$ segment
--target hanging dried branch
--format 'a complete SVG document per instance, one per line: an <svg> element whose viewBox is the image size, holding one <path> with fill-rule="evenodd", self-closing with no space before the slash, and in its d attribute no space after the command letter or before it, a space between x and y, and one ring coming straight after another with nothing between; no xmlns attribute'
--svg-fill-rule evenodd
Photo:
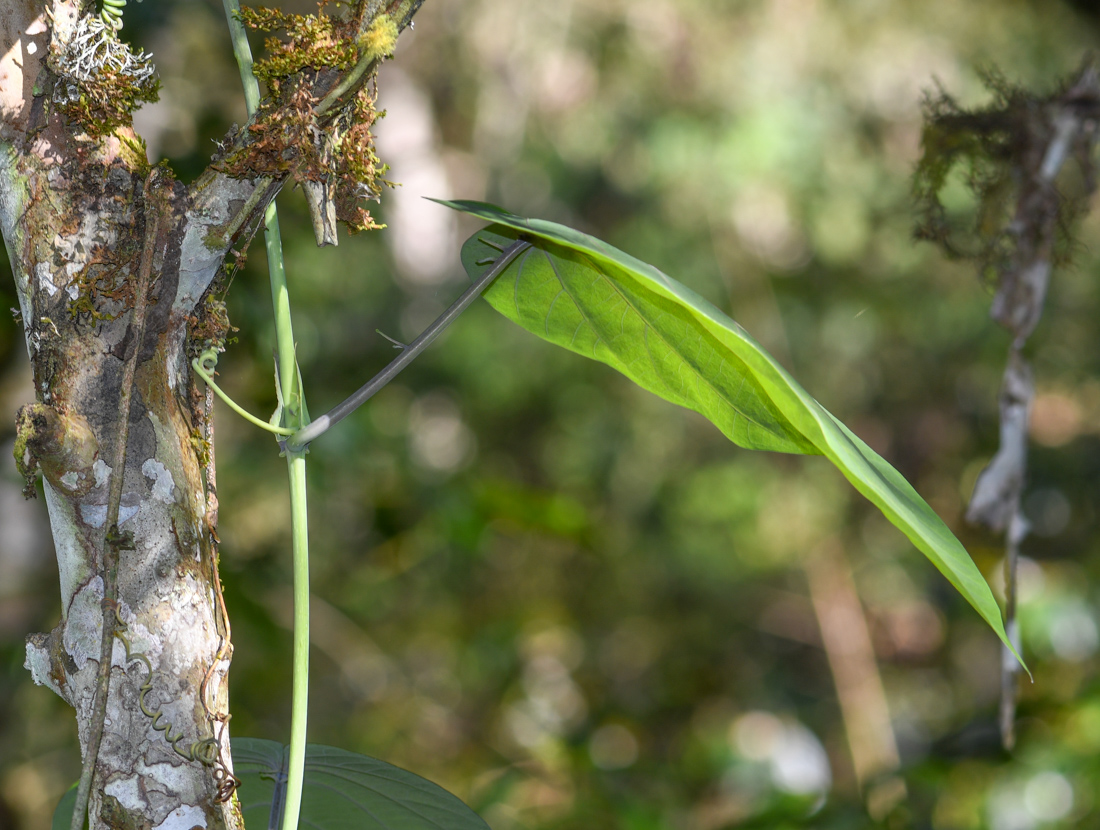
<svg viewBox="0 0 1100 830"><path fill-rule="evenodd" d="M1026 475L1028 418L1034 391L1030 367L1023 355L1024 345L1040 321L1052 271L1071 257L1074 221L1085 211L1096 185L1093 155L1100 115L1100 73L1090 58L1071 79L1050 96L1038 97L990 72L985 78L996 99L988 108L964 111L944 90L926 100L922 157L913 180L920 216L915 236L939 243L950 257L975 259L981 275L995 286L990 316L1013 335L1000 396L1000 448L978 478L967 513L967 520L1006 534L1005 575L1006 627L1014 643L1020 642L1016 616L1016 571L1019 547L1028 530L1020 505ZM979 204L972 223L966 225L952 217L939 197L953 169L962 165ZM1007 651L1002 666L1001 734L1005 748L1013 747L1018 664Z"/></svg>

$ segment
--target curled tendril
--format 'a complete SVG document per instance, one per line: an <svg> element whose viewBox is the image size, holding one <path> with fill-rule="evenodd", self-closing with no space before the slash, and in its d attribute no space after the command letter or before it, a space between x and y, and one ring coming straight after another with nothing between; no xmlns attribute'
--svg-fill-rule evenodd
<svg viewBox="0 0 1100 830"><path fill-rule="evenodd" d="M127 0L100 0L100 11L99 16L105 25L117 33L123 26L123 13L127 4ZM136 0L136 2L142 2L142 0Z"/></svg>
<svg viewBox="0 0 1100 830"><path fill-rule="evenodd" d="M216 801L220 803L228 802L241 782L229 769L222 759L222 746L219 738L214 736L195 741L185 746L180 745L184 737L182 731L172 734L174 726L166 720L160 704L151 708L145 699L152 690L154 672L150 661L146 654L134 651L127 633L129 628L121 615L121 606L117 603L112 603L116 622L113 635L121 641L126 651L125 663L140 662L147 670L145 681L139 688L138 706L144 715L150 719L152 729L163 734L166 741L176 753L185 759L211 768L217 790Z"/></svg>
<svg viewBox="0 0 1100 830"><path fill-rule="evenodd" d="M105 25L117 32L123 27L123 12L127 4L126 0L101 0L101 5L100 18Z"/></svg>

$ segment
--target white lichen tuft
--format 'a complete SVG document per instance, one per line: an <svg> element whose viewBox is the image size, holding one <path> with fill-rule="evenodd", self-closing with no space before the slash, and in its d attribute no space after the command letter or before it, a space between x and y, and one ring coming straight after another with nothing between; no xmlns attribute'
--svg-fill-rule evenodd
<svg viewBox="0 0 1100 830"><path fill-rule="evenodd" d="M151 54L140 51L135 54L128 45L118 38L113 28L94 15L88 15L80 19L72 35L55 61L58 73L77 81L88 82L107 69L131 79L135 85L142 86L151 80L155 71Z"/></svg>

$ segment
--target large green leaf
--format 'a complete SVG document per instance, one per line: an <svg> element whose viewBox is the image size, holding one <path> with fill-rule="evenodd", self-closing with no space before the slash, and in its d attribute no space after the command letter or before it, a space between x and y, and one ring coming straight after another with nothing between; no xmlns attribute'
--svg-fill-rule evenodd
<svg viewBox="0 0 1100 830"><path fill-rule="evenodd" d="M304 782L299 827L303 830L489 830L485 822L460 800L435 784L414 774L376 759L328 746L307 745ZM234 770L241 783L238 793L246 826L251 830L279 828L287 778L286 769L288 747L276 741L238 737L232 739Z"/></svg>
<svg viewBox="0 0 1100 830"><path fill-rule="evenodd" d="M52 817L51 830L70 830L72 817L76 805L78 782L75 783L63 794ZM83 827L87 827L86 819Z"/></svg>
<svg viewBox="0 0 1100 830"><path fill-rule="evenodd" d="M812 398L756 341L715 306L657 269L590 236L552 222L520 218L481 202L440 202L494 224L469 239L462 248L462 262L472 279L489 267L502 248L518 238L532 243L485 292L486 299L502 314L538 336L583 355L608 364L655 394L705 415L733 442L745 448L824 455L930 559L1015 653L1007 637L996 600L965 549L935 513L898 472Z"/></svg>

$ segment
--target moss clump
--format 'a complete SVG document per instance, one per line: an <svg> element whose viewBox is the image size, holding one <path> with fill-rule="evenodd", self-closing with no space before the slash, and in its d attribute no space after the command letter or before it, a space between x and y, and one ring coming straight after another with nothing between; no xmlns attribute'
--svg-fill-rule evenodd
<svg viewBox="0 0 1100 830"><path fill-rule="evenodd" d="M278 96L285 81L305 69L322 70L349 70L357 63L359 55L359 48L349 23L324 14L322 2L317 15L288 14L275 9L259 7L241 9L241 20L248 27L262 32L284 31L287 38L286 43L275 37L265 39L266 57L255 62L253 69L256 78L266 83L274 96Z"/></svg>
<svg viewBox="0 0 1100 830"><path fill-rule="evenodd" d="M150 168L146 143L143 138L134 134L130 130L120 129L115 133L119 141L119 155L130 170L146 176Z"/></svg>
<svg viewBox="0 0 1100 830"><path fill-rule="evenodd" d="M399 31L396 23L392 18L383 17L374 21L360 39L360 45L363 51L372 58L380 58L391 54L396 46Z"/></svg>
<svg viewBox="0 0 1100 830"><path fill-rule="evenodd" d="M1044 227L1053 222L1056 232L1051 258L1056 265L1065 261L1070 253L1070 227L1085 206L1094 186L1095 171L1086 131L1079 132L1068 152L1075 169L1055 182L1045 182L1040 174L1046 151L1056 133L1055 114L1073 106L1095 106L1095 102L1082 100L1083 94L1077 87L1092 69L1088 63L1080 72L1048 96L1038 96L1005 80L997 71L987 71L983 80L994 96L990 106L965 110L942 89L925 99L921 158L914 174L913 189L919 215L914 237L938 243L949 257L976 260L982 278L993 284L1012 270L1020 251L1044 248ZM942 200L953 171L960 170L977 203L977 210L964 218Z"/></svg>
<svg viewBox="0 0 1100 830"><path fill-rule="evenodd" d="M68 303L69 315L74 321L92 325L116 319L132 300L133 290L128 280L122 280L117 285L101 290L101 285L109 282L120 272L117 267L101 267L102 263L88 263L75 280L78 295ZM114 301L110 306L107 301Z"/></svg>
<svg viewBox="0 0 1100 830"><path fill-rule="evenodd" d="M219 251L225 248L227 240L224 231L218 226L211 226L207 231L203 238L203 244L208 250L215 251Z"/></svg>
<svg viewBox="0 0 1100 830"><path fill-rule="evenodd" d="M195 313L188 317L188 357L195 358L212 347L223 352L230 334L238 330L230 324L225 302L213 294L208 292L204 300L198 307Z"/></svg>
<svg viewBox="0 0 1100 830"><path fill-rule="evenodd" d="M394 49L399 29L396 19L384 13L367 22L351 14L342 19L324 13L326 0L321 1L316 15L296 15L265 8L242 8L241 19L247 26L263 32L282 31L286 39L272 37L267 40L267 56L254 65L256 76L267 83L270 94L249 126L244 148L228 155L218 166L227 174L239 177L289 176L298 182L326 182L334 203L336 215L353 233L379 227L364 204L379 197L386 168L375 154L371 130L380 113L376 110L375 72L380 61ZM359 4L357 14L368 4Z"/></svg>
<svg viewBox="0 0 1100 830"><path fill-rule="evenodd" d="M130 126L132 122L132 113L140 104L157 102L159 95L159 81L155 81L150 85L135 84L132 79L120 73L106 71L92 81L79 83L74 90L70 85L67 93L54 99L54 105L69 121L78 123L89 136L97 138L114 133L118 128Z"/></svg>
<svg viewBox="0 0 1100 830"><path fill-rule="evenodd" d="M31 447L36 434L33 416L33 412L24 407L18 414L16 424L17 429L13 450L13 454L17 470L24 482L23 495L28 499L36 497L35 482L38 470L38 463L37 458Z"/></svg>
<svg viewBox="0 0 1100 830"><path fill-rule="evenodd" d="M384 227L375 222L362 202L379 199L380 185L393 186L382 178L388 168L380 161L374 149L372 126L379 115L375 109L376 89L361 89L348 106L343 109L334 122L334 128L330 134L333 145L334 174L345 185L338 189L335 201L337 218L345 223L351 233Z"/></svg>
<svg viewBox="0 0 1100 830"><path fill-rule="evenodd" d="M200 466L205 469L209 465L210 459L210 451L211 447L210 443L197 428L190 432L189 439L190 443Z"/></svg>

